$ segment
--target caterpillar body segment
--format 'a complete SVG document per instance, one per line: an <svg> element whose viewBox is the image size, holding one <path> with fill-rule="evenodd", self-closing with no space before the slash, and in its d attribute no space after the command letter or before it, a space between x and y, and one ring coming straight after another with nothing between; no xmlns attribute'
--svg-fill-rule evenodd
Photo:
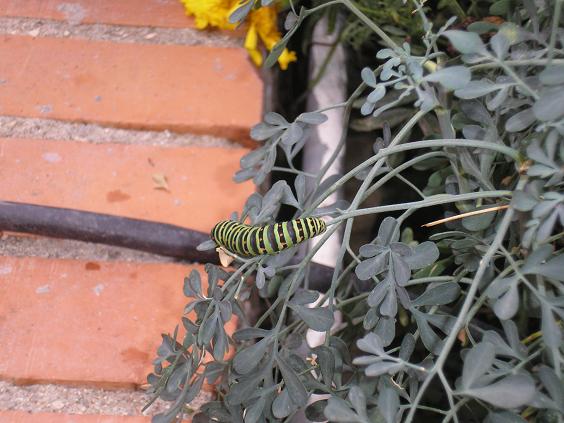
<svg viewBox="0 0 564 423"><path fill-rule="evenodd" d="M266 254L271 255L292 247L325 232L326 228L325 222L321 219L313 217L308 217L264 226L252 226L229 220L220 222L211 230L211 237L217 244L234 254L244 257L252 257Z"/></svg>

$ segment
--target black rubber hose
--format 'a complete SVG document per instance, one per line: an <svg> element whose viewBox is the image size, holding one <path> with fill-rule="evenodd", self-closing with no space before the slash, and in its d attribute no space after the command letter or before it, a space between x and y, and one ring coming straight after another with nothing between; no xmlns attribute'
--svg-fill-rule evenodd
<svg viewBox="0 0 564 423"><path fill-rule="evenodd" d="M209 239L209 234L169 224L144 220L97 213L70 209L11 202L0 201L0 230L25 233L56 238L70 239L128 248L194 262L218 264L218 254L215 250L199 251L195 248L202 242ZM333 268L312 263L310 273L310 288L323 290L331 279Z"/></svg>
<svg viewBox="0 0 564 423"><path fill-rule="evenodd" d="M171 257L200 262L217 262L217 253L213 251L200 252L195 249L197 245L209 238L207 234L172 225L143 220L77 210L10 202L0 202L0 230L21 232L57 238L64 238L129 248Z"/></svg>

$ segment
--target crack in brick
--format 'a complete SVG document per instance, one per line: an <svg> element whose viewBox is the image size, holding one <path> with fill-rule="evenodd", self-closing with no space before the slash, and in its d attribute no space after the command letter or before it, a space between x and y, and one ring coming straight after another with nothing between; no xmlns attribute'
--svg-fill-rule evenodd
<svg viewBox="0 0 564 423"><path fill-rule="evenodd" d="M12 17L0 17L0 34L19 35L27 35L35 37L56 37L67 38L67 37L118 42L123 43L161 44L176 45L203 45L219 47L226 47L241 48L242 40L221 32L200 31L192 28L165 28L125 26L106 24L78 24L69 22L43 19Z"/></svg>
<svg viewBox="0 0 564 423"><path fill-rule="evenodd" d="M147 392L131 390L109 390L90 388L83 388L49 384L37 385L19 386L0 380L0 410L13 410L37 413L42 412L50 412L70 414L101 414L121 416L131 416L142 415L141 410L148 402L151 397ZM153 415L166 410L170 404L159 400L158 399L144 415ZM192 409L196 410L205 402L210 400L212 394L203 391L191 404Z"/></svg>
<svg viewBox="0 0 564 423"><path fill-rule="evenodd" d="M74 123L48 119L12 117L8 116L0 116L0 137L9 138L26 138L52 140L58 141L67 140L97 143L115 143L160 146L167 147L190 146L236 148L240 148L240 145L226 139L207 135L181 134L165 131L136 130L122 129L101 126L96 124Z"/></svg>

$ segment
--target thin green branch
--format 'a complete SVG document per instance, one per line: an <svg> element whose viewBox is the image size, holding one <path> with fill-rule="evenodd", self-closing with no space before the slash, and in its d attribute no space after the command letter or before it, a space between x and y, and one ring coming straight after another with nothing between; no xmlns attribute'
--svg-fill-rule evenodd
<svg viewBox="0 0 564 423"><path fill-rule="evenodd" d="M463 283L467 284L471 284L472 280L473 279L456 276L435 276L431 277L427 277L412 279L404 286L412 286L424 283L443 282L449 282L454 281Z"/></svg>
<svg viewBox="0 0 564 423"><path fill-rule="evenodd" d="M447 411L432 407L428 406L420 406L419 408L422 410L433 412L438 414L447 415L448 413ZM406 409L410 408L410 405L408 404L402 404L404 405L400 405L400 409Z"/></svg>
<svg viewBox="0 0 564 423"><path fill-rule="evenodd" d="M448 399L451 411L455 409L455 406L453 396L453 392L442 370L442 369L438 372L438 375L442 383ZM459 423L458 416L457 412L455 411L453 415L453 419L455 423Z"/></svg>
<svg viewBox="0 0 564 423"><path fill-rule="evenodd" d="M345 6L360 20L364 23L380 37L388 47L394 50L397 54L403 55L404 53L402 49L375 23L370 19L363 13L349 0L341 0L341 3Z"/></svg>
<svg viewBox="0 0 564 423"><path fill-rule="evenodd" d="M331 283L329 290L329 304L332 305L334 301L334 296L338 279L338 275L342 268L344 256L348 246L351 234L353 220L349 219L346 223L342 244L339 250ZM365 193L369 188L372 181L377 174L381 167L386 163L383 158L375 163L358 190L351 204L350 209L355 209L360 205L363 200ZM389 146L393 147L403 142L405 137L409 134L411 130L417 123L427 112L423 111L418 111L405 125L391 141ZM330 336L326 336L325 342L328 342Z"/></svg>
<svg viewBox="0 0 564 423"><path fill-rule="evenodd" d="M467 320L469 322L473 319L475 315L481 308L486 301L488 297L484 291L469 311ZM497 278L502 278L511 273L512 269L508 267L498 274ZM468 328L468 324L467 322L466 328Z"/></svg>
<svg viewBox="0 0 564 423"><path fill-rule="evenodd" d="M272 171L282 172L295 174L298 175L303 175L306 177L311 178L315 178L318 176L293 168L289 168L274 166L273 168L272 166Z"/></svg>
<svg viewBox="0 0 564 423"><path fill-rule="evenodd" d="M423 154L403 163L397 167L392 169L388 172L373 185L367 191L365 195L365 200L367 198L376 191L381 188L384 183L391 179L404 170L405 170L420 162L424 161L431 158L445 156L445 153L438 151ZM422 197L425 198L424 194Z"/></svg>
<svg viewBox="0 0 564 423"><path fill-rule="evenodd" d="M513 191L497 190L495 191L485 191L473 193L453 195L447 194L442 194L430 196L423 200L413 202L401 203L362 209L357 209L349 212L345 212L340 216L333 219L326 223L328 227L341 221L355 217L365 215L382 213L403 210L411 210L434 206L438 205L484 198L492 198L511 197Z"/></svg>
<svg viewBox="0 0 564 423"><path fill-rule="evenodd" d="M463 405L470 401L470 398L466 397L468 398L464 398L460 401L452 408L451 408L442 421L442 423L448 423ZM422 409L421 407L418 408Z"/></svg>
<svg viewBox="0 0 564 423"><path fill-rule="evenodd" d="M437 358L434 365L425 379L422 384L406 418L405 423L412 423L419 404L423 398L429 385L438 372L441 371L446 361L457 338L459 331L467 324L467 314L471 307L484 275L491 262L493 257L499 248L503 241L511 223L514 213L513 207L509 207L506 211L504 216L499 226L495 237L487 251L481 260L465 299L457 318L444 342L441 352ZM519 182L517 189L522 189L525 183L525 178Z"/></svg>
<svg viewBox="0 0 564 423"><path fill-rule="evenodd" d="M350 118L354 102L362 93L366 88L366 84L361 83L349 97L345 104L345 109L343 112L343 127L338 145L336 147L328 160L322 167L317 177L314 182L314 186L319 186L320 182L339 155L340 152L344 147L346 143L348 132ZM312 209L308 209L310 214Z"/></svg>
<svg viewBox="0 0 564 423"><path fill-rule="evenodd" d="M422 198L425 199L426 197L420 189L407 179L404 177L398 172L395 176L398 179L408 186L414 191Z"/></svg>
<svg viewBox="0 0 564 423"><path fill-rule="evenodd" d="M564 65L564 59L554 59L551 61L547 59L525 59L521 60L505 60L504 63L509 66L515 67L522 66L546 66L550 64L557 65ZM489 63L478 64L470 66L469 69L473 71L489 69L500 68L500 64L497 62L487 62Z"/></svg>
<svg viewBox="0 0 564 423"><path fill-rule="evenodd" d="M538 93L531 88L509 65L503 61L496 58L495 61L519 86L530 96L536 100L540 99Z"/></svg>
<svg viewBox="0 0 564 423"><path fill-rule="evenodd" d="M225 291L230 285L247 267L251 266L255 267L257 262L262 258L260 257L256 257L252 259L244 262L228 279L223 285L221 288L222 291Z"/></svg>
<svg viewBox="0 0 564 423"><path fill-rule="evenodd" d="M342 4L342 0L332 0L325 3L323 4L307 10L306 12L306 16L310 15L319 11L325 8L335 5Z"/></svg>
<svg viewBox="0 0 564 423"><path fill-rule="evenodd" d="M311 262L312 258L323 245L328 238L337 230L337 226L329 228L323 235L319 242L312 248L299 264L295 271L286 296L278 296L269 308L259 319L255 325L256 328L260 327L266 319L276 308L284 300L283 310L281 311L277 326L278 331L283 320L287 306L288 301L290 297L295 291L297 282L301 279L302 273L307 265Z"/></svg>
<svg viewBox="0 0 564 423"><path fill-rule="evenodd" d="M520 156L517 151L507 146L491 142L483 141L460 139L437 139L435 140L416 141L400 145L391 145L387 148L381 149L378 153L357 166L342 177L326 190L326 192L315 200L302 215L307 216L326 199L330 195L342 187L346 182L354 177L363 169L391 155L399 152L427 148L443 148L454 147L477 148L485 149L499 152L513 159L520 163Z"/></svg>
<svg viewBox="0 0 564 423"><path fill-rule="evenodd" d="M562 10L563 0L555 0L555 5L551 29L551 33L549 42L548 53L549 65L554 63L553 59L554 55L554 49L559 29L560 17Z"/></svg>

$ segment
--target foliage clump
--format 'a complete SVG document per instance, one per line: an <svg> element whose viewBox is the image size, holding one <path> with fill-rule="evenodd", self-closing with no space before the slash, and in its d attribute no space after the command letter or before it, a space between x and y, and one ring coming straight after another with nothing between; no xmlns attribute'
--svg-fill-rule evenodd
<svg viewBox="0 0 564 423"><path fill-rule="evenodd" d="M185 309L196 317L182 317L186 336L165 335L149 381L156 396L172 402L170 412L155 417L154 422L172 422L184 414L206 380L217 385L217 399L204 405L193 422L286 422L302 410L310 421L410 423L414 421L561 422L564 410L562 320L564 316L564 255L562 251L564 212L564 33L561 20L562 0L499 2L491 3L490 13L502 16L498 21L476 21L465 29L455 29L456 17L436 28L419 1L408 2L423 30L424 51L415 54L408 43L399 44L349 0L336 0L289 12L285 34L266 61L272 66L292 35L307 17L330 7L344 7L387 45L378 51L379 66L362 70L362 82L345 103L305 113L292 122L271 112L250 133L262 145L243 158L235 180L262 183L271 172L278 154L287 157L287 172L296 175L294 186L278 181L267 193L250 196L239 218L258 225L273 223L282 204L294 206L296 216L326 216L328 229L318 244L301 257L297 248L275 255L236 260L230 271L208 263L206 290L197 271L185 279L184 294L192 299ZM327 175L328 164L316 175L304 174L294 164L312 126L324 123L327 109L341 109L347 122L355 105L361 106L361 114L376 117L408 102L415 108L394 134L387 126L374 144L374 154L344 175ZM342 243L332 276L322 293L308 289L311 260L324 241L340 231ZM419 196L419 200L362 208L363 201L396 178ZM416 243L405 221L426 207L441 211L447 219L435 225L430 239ZM354 219L367 214L385 214L374 240L355 251L349 245ZM355 177L363 181L350 204L319 207L324 199ZM267 306L256 321L249 321L243 303L258 295ZM410 168L430 175L426 187L401 175ZM230 338L223 326L237 315L241 326ZM341 148L345 145L348 128L343 128Z"/></svg>

